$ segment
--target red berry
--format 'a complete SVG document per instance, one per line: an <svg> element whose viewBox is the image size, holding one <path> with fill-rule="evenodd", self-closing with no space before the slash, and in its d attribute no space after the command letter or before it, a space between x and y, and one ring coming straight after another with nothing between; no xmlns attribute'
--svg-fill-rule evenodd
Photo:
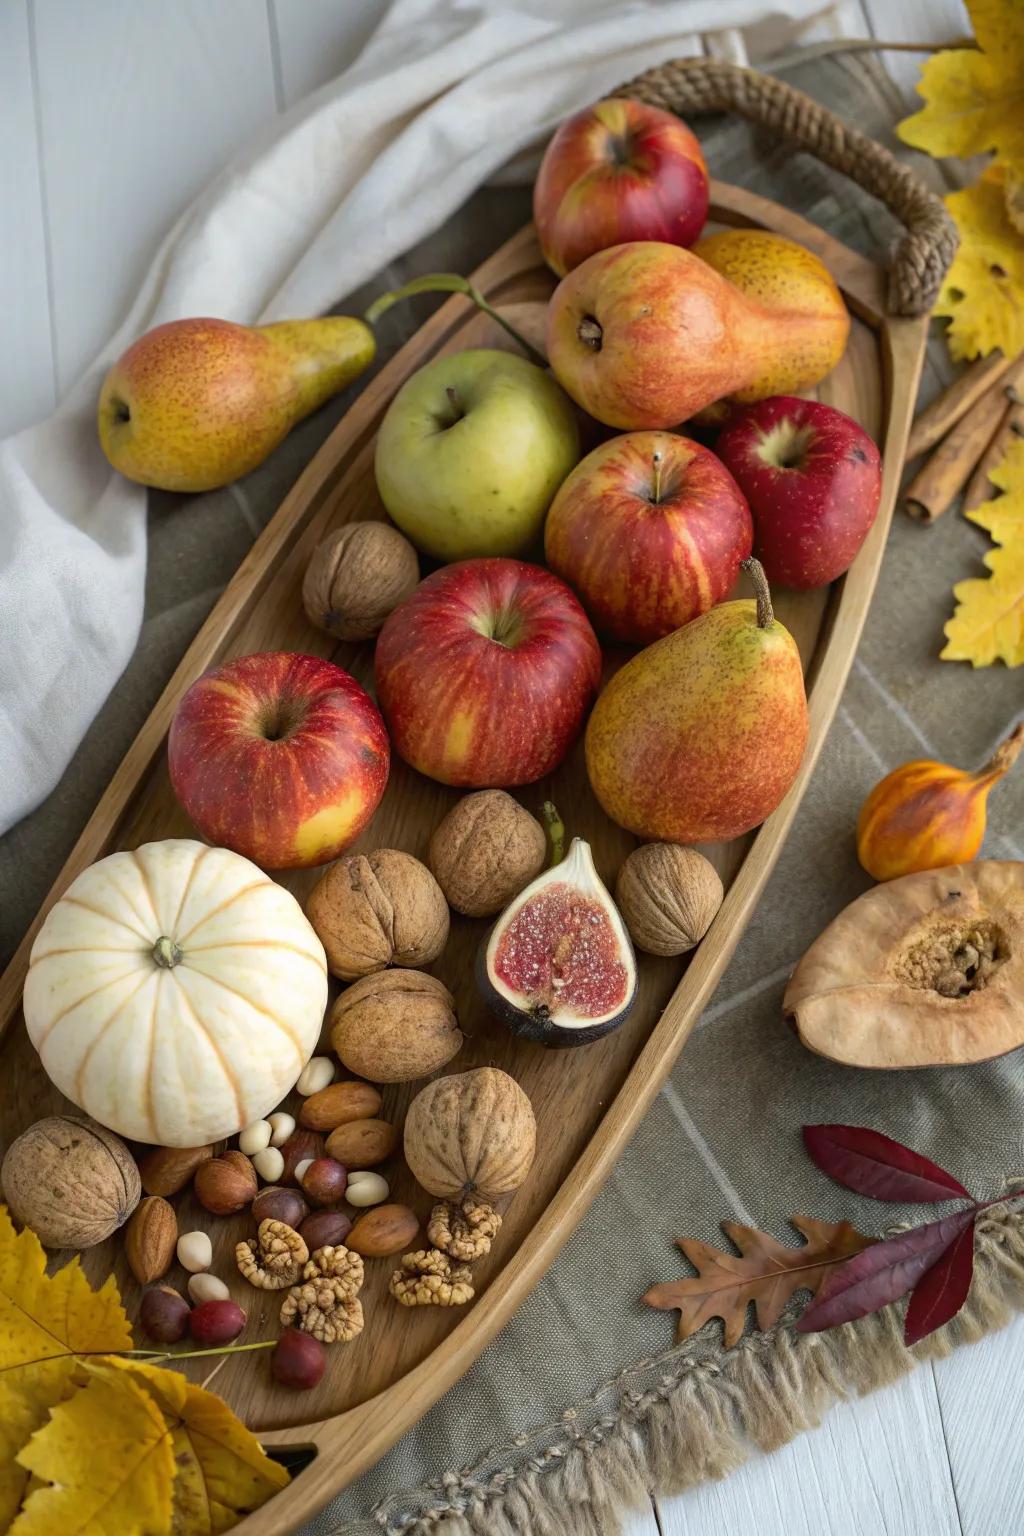
<svg viewBox="0 0 1024 1536"><path fill-rule="evenodd" d="M202 1302L192 1310L189 1319L189 1327L192 1338L198 1344L211 1347L229 1343L239 1336L246 1324L246 1314L234 1301L221 1299Z"/></svg>
<svg viewBox="0 0 1024 1536"><path fill-rule="evenodd" d="M298 1391L311 1389L322 1379L326 1364L326 1352L322 1344L312 1336L295 1328L289 1328L282 1335L271 1354L271 1369L274 1379L281 1384Z"/></svg>

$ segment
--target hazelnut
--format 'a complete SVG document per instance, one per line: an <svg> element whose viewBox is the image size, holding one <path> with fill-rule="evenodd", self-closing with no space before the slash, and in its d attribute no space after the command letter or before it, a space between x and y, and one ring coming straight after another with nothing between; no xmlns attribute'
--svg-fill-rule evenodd
<svg viewBox="0 0 1024 1536"><path fill-rule="evenodd" d="M410 542L395 528L382 521L355 521L336 530L314 549L303 580L302 599L306 614L312 624L341 640L369 639L376 635L391 612L413 592L419 581L418 555Z"/></svg>
<svg viewBox="0 0 1024 1536"><path fill-rule="evenodd" d="M212 1347L230 1343L242 1332L246 1323L246 1313L231 1299L210 1299L202 1302L193 1309L189 1317L189 1331L194 1341L201 1346Z"/></svg>
<svg viewBox="0 0 1024 1536"><path fill-rule="evenodd" d="M322 1157L314 1160L304 1172L301 1183L303 1191L313 1205L324 1206L332 1204L342 1199L346 1195L347 1175L344 1166L331 1157Z"/></svg>
<svg viewBox="0 0 1024 1536"><path fill-rule="evenodd" d="M614 897L636 947L648 953L661 956L676 956L693 948L701 941L721 906L724 895L722 880L709 860L692 848L653 842L635 849L620 867Z"/></svg>
<svg viewBox="0 0 1024 1536"><path fill-rule="evenodd" d="M324 1373L326 1362L326 1352L324 1346L310 1334L295 1328L288 1328L280 1337L271 1354L271 1372L276 1382L296 1390L307 1390L317 1385Z"/></svg>
<svg viewBox="0 0 1024 1536"><path fill-rule="evenodd" d="M352 1227L352 1221L348 1215L339 1211L318 1210L306 1217L298 1228L299 1234L306 1243L311 1254L324 1247L336 1247L344 1243Z"/></svg>
<svg viewBox="0 0 1024 1536"><path fill-rule="evenodd" d="M195 1174L194 1193L201 1204L214 1215L228 1215L240 1210L251 1203L258 1190L258 1181L252 1163L241 1151L229 1150L217 1157L202 1163Z"/></svg>
<svg viewBox="0 0 1024 1536"><path fill-rule="evenodd" d="M379 848L368 855L353 854L332 863L313 890L306 904L307 915L323 944L331 973L343 980L353 980L391 966L420 967L437 958L445 947L449 930L449 912L442 890L426 866L406 852Z"/></svg>
<svg viewBox="0 0 1024 1536"><path fill-rule="evenodd" d="M171 1287L160 1285L147 1290L142 1299L139 1316L140 1325L147 1338L157 1343L174 1343L183 1338L188 1328L190 1306L181 1295Z"/></svg>
<svg viewBox="0 0 1024 1536"><path fill-rule="evenodd" d="M278 1221L296 1230L308 1214L309 1206L297 1190L275 1186L268 1186L262 1190L252 1203L251 1214L257 1225L267 1219Z"/></svg>
<svg viewBox="0 0 1024 1536"><path fill-rule="evenodd" d="M335 1158L347 1167L368 1168L385 1160L394 1152L398 1139L397 1127L382 1119L366 1119L337 1127L327 1138L326 1150L328 1155Z"/></svg>
<svg viewBox="0 0 1024 1536"><path fill-rule="evenodd" d="M487 789L462 797L438 826L431 839L427 860L451 908L470 917L492 916L500 911L541 872L547 853L547 837L540 823L503 789Z"/></svg>

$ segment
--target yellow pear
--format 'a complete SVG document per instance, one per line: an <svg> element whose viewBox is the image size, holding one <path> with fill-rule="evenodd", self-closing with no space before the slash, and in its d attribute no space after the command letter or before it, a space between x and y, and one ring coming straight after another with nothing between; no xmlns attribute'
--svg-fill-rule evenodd
<svg viewBox="0 0 1024 1536"><path fill-rule="evenodd" d="M275 323L253 328L214 318L185 319L157 326L138 339L111 368L100 391L98 427L102 448L113 467L129 479L166 490L194 493L225 485L256 468L296 424L363 372L375 355L374 334L363 321L347 316Z"/></svg>

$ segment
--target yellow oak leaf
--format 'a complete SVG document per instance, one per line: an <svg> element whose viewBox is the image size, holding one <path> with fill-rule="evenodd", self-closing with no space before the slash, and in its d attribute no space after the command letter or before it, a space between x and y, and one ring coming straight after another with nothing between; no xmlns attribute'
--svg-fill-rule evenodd
<svg viewBox="0 0 1024 1536"><path fill-rule="evenodd" d="M18 1455L22 1466L49 1485L31 1492L10 1529L10 1536L161 1536L170 1529L175 1464L171 1437L166 1421L152 1396L126 1375L95 1375L68 1401L52 1409L48 1423L36 1432Z"/></svg>
<svg viewBox="0 0 1024 1536"><path fill-rule="evenodd" d="M960 232L960 246L943 283L934 313L951 321L946 336L953 357L971 359L1000 347L1008 357L1024 350L1024 240L1009 221L1001 176L987 174L978 184L947 196L945 202Z"/></svg>
<svg viewBox="0 0 1024 1536"><path fill-rule="evenodd" d="M6 1531L24 1495L29 1473L16 1461L17 1453L47 1421L50 1410L74 1390L75 1350L117 1351L132 1348L131 1332L112 1278L98 1292L91 1289L77 1258L50 1277L46 1273L46 1255L37 1237L29 1230L16 1233L6 1208L0 1205L0 1531Z"/></svg>
<svg viewBox="0 0 1024 1536"><path fill-rule="evenodd" d="M900 124L897 131L904 142L938 156L966 157L991 151L996 153L1010 171L1024 174L1024 7L1019 0L967 0L978 49L942 50L924 64L918 90L926 107Z"/></svg>
<svg viewBox="0 0 1024 1536"><path fill-rule="evenodd" d="M131 1374L152 1396L171 1429L178 1473L174 1491L173 1536L219 1536L286 1486L290 1480L288 1472L265 1454L255 1437L236 1418L221 1399L175 1372L134 1360L110 1360L101 1367Z"/></svg>
<svg viewBox="0 0 1024 1536"><path fill-rule="evenodd" d="M992 498L966 514L969 520L986 529L997 544L1009 546L1018 543L1024 546L1024 438L1011 443L1006 455L990 473L989 478L994 486L1003 493Z"/></svg>

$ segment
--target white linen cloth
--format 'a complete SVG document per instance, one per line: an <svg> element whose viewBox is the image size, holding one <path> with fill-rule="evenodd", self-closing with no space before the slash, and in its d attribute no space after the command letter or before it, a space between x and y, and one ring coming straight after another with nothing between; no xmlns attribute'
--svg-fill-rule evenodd
<svg viewBox="0 0 1024 1536"><path fill-rule="evenodd" d="M507 159L558 120L650 64L671 57L692 33L738 26L774 13L799 18L820 9L822 0L394 0L358 60L341 76L271 123L180 218L167 236L124 323L50 419L0 443L0 833L49 794L132 653L141 626L146 552L144 491L111 471L97 443L94 406L103 374L131 340L155 324L189 315L215 315L246 324L322 313L439 225Z"/></svg>

